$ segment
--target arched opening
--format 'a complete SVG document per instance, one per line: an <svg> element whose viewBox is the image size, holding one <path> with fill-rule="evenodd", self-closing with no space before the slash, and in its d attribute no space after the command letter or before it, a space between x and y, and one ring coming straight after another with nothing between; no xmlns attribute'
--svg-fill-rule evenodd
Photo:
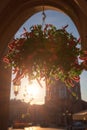
<svg viewBox="0 0 87 130"><path fill-rule="evenodd" d="M70 18L71 17L69 17L62 12L58 11L60 12L52 10L45 10L46 16L45 24L52 24L59 28L61 28L66 25L69 24L69 26L67 30L67 31L71 33L78 39L79 38L79 34L74 24ZM24 23L19 29L16 33L15 35L16 39L17 37L21 37L20 36L23 32L23 27L25 27L28 31L29 29L32 25L42 24L42 11L33 15L26 21Z"/></svg>
<svg viewBox="0 0 87 130"><path fill-rule="evenodd" d="M47 16L47 19L50 19L46 21L47 24L51 24L50 23L55 25L59 27L60 28L62 27L60 26L65 26L66 24L70 24L69 27L70 27L68 31L74 35L78 38L79 36L78 31L77 31L75 26L69 17L64 14L60 13L56 11L51 10L47 10L46 12ZM38 13L34 15L36 15L35 20L31 17L35 17L34 16L30 17L26 23L25 21L25 25L24 23L21 28L20 28L16 34L16 38L17 36L18 38L23 30L23 26L24 27L27 29L29 29L29 26L31 26L35 24L42 24L42 19L41 12ZM59 90L62 92L60 93L59 94L59 95L63 95L65 93L61 90L63 89ZM58 17L59 14L59 19ZM62 22L61 24L59 23ZM53 17L55 18L52 18ZM20 97L19 98L20 100Z"/></svg>

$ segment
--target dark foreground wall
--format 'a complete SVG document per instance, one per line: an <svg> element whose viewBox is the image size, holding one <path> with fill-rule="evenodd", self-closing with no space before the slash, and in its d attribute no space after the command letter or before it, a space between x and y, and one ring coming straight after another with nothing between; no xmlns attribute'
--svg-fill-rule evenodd
<svg viewBox="0 0 87 130"><path fill-rule="evenodd" d="M0 64L0 130L7 130L8 125L8 121L9 109L9 105L10 91L10 83L11 83L10 79L11 79L10 75L10 71L5 69L4 68L3 64L1 62Z"/></svg>

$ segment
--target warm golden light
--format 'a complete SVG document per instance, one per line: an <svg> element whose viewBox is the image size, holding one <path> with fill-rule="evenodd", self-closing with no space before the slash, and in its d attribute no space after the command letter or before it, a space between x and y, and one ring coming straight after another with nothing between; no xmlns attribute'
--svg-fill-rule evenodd
<svg viewBox="0 0 87 130"><path fill-rule="evenodd" d="M38 81L36 79L31 82L32 81L29 81L28 77L24 77L21 81L20 91L18 95L17 96L17 100L19 98L24 99L25 102L30 102L30 104L44 104L45 100L46 88L45 83L43 79L39 80L39 84ZM24 94L24 98L23 96Z"/></svg>
<svg viewBox="0 0 87 130"><path fill-rule="evenodd" d="M20 86L14 85L14 93L16 97L19 91L19 87Z"/></svg>
<svg viewBox="0 0 87 130"><path fill-rule="evenodd" d="M36 79L31 82L27 76L25 76L21 81L21 85L19 86L13 86L13 83L11 89L11 94L10 98L12 99L16 98L16 100L21 100L25 102L30 102L30 104L44 104L45 103L46 89L46 84L44 80L45 79L40 79L36 80ZM15 75L12 75L12 81L14 76Z"/></svg>
<svg viewBox="0 0 87 130"><path fill-rule="evenodd" d="M40 91L39 86L38 87L35 81L32 82L34 83L27 85L27 90L28 94L32 96L32 98L33 98L37 97Z"/></svg>

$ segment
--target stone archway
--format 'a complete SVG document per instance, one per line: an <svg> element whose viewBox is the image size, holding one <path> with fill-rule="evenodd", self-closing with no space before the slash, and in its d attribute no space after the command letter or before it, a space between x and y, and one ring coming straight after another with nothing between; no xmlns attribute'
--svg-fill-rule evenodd
<svg viewBox="0 0 87 130"><path fill-rule="evenodd" d="M10 90L10 86L11 80L10 82L11 77L10 70L5 70L4 67L2 60L3 55L6 50L7 46L7 44L14 35L21 25L31 16L39 11L43 10L42 9L43 4L43 0L16 0L18 1L12 0L2 0L0 3L0 56L1 60L0 65L0 130L5 130L7 129L8 121L9 104ZM85 3L87 3L85 0L63 0L59 1L53 0L44 0L44 3L45 9L59 10L69 15L74 22L79 32L82 39L83 43L82 45L84 49L87 48L87 39L86 41L87 35L87 27L86 29L87 23L87 16L85 12L87 12L87 10L85 7Z"/></svg>

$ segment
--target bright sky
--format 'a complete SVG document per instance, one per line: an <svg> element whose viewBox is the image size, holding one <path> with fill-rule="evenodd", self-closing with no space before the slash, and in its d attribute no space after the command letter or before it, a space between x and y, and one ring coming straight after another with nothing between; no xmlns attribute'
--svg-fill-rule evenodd
<svg viewBox="0 0 87 130"><path fill-rule="evenodd" d="M15 97L13 89L13 85L11 88L11 99L15 98L18 99L23 100L25 102L30 102L30 104L44 104L45 100L44 102L45 98L44 98L46 93L45 92L45 82L42 80L40 80L40 83L44 86L42 87L38 84L37 80L32 81L34 82L29 82L28 78L24 78L21 80L21 84L19 88L19 92L17 96Z"/></svg>
<svg viewBox="0 0 87 130"><path fill-rule="evenodd" d="M68 24L69 25L67 29L68 32L72 33L75 37L79 38L79 34L74 24L70 18L66 15L62 13L50 10L46 11L45 10L46 18L45 23L48 24L52 24L56 26L58 28L60 28ZM15 36L15 37L19 37L21 33L22 34L23 32L23 27L25 27L28 31L29 29L32 25L38 24L42 24L42 12L40 12L34 15L26 21L25 22L18 31ZM87 72L83 72L81 76L80 85L81 83L81 94L82 100L83 100L87 101L87 77L86 79L87 75ZM40 86L38 86L40 93L38 91L38 95L37 98L36 98L31 102L33 103L37 103L37 104L44 101L45 91L45 87L43 87L43 91L41 87L40 89ZM23 87L27 85L23 85L22 88L23 89L20 89L19 95L15 98L20 99L20 98L23 99L23 96L22 96L24 92L25 87ZM11 88L11 98L14 98L13 90ZM28 98L27 96L25 100L27 101L27 100L29 101L30 100L28 95L27 94ZM36 82L35 84L37 84ZM45 86L44 84L43 86Z"/></svg>

